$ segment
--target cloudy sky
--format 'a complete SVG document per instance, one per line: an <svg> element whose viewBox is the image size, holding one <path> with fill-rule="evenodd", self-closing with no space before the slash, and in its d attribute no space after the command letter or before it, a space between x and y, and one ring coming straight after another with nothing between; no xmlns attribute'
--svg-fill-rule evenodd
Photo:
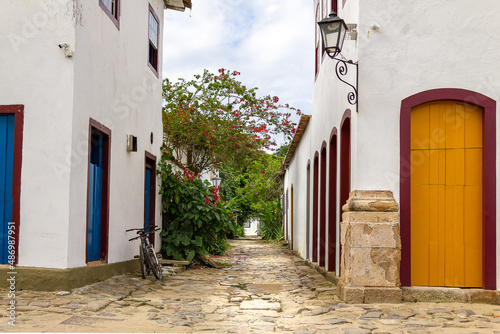
<svg viewBox="0 0 500 334"><path fill-rule="evenodd" d="M194 74L202 74L205 68L215 72L220 68L224 68L241 72L240 81L248 87L258 87L258 96L270 95L279 97L281 102L290 104L307 114L311 114L311 107L314 60L314 33L313 0L192 0L193 4L192 11L179 12L170 10L165 10L163 76L175 81L179 77L191 79Z"/></svg>

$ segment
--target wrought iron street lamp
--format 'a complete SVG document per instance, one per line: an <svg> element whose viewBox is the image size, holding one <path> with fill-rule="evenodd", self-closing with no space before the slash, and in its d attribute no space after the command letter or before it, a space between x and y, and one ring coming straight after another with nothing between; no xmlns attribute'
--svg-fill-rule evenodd
<svg viewBox="0 0 500 334"><path fill-rule="evenodd" d="M329 56L333 58L340 53L343 45L346 33L348 29L346 24L343 19L339 18L335 12L332 12L328 17L318 22L321 32L323 43L325 50Z"/></svg>
<svg viewBox="0 0 500 334"><path fill-rule="evenodd" d="M351 87L353 91L349 92L347 96L348 102L352 105L356 105L356 110L357 112L358 92L357 84L358 80L358 63L351 60L347 60L344 58L337 58L338 55L342 56L341 52L346 35L348 31L348 26L343 19L339 18L335 12L332 12L328 17L318 22L322 36L323 45L325 50L329 57L338 61L336 65L336 74L339 80ZM354 65L356 69L356 79L355 86L342 78L348 74L348 65Z"/></svg>
<svg viewBox="0 0 500 334"><path fill-rule="evenodd" d="M216 176L214 177L213 177L211 181L212 181L213 186L217 187L220 186L221 181L222 179L220 177Z"/></svg>

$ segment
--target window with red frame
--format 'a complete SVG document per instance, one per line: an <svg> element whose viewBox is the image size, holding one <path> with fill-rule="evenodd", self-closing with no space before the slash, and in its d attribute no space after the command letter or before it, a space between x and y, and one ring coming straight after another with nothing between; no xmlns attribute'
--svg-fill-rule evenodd
<svg viewBox="0 0 500 334"><path fill-rule="evenodd" d="M331 0L331 11L333 11L337 13L338 13L337 0Z"/></svg>
<svg viewBox="0 0 500 334"><path fill-rule="evenodd" d="M148 34L149 40L149 57L148 59L149 65L157 76L158 74L158 61L159 27L159 18L155 13L152 7L150 5L149 10L149 20L148 18L149 24Z"/></svg>
<svg viewBox="0 0 500 334"><path fill-rule="evenodd" d="M120 0L99 0L99 5L112 21L115 25L118 29L119 27L119 20L120 4Z"/></svg>

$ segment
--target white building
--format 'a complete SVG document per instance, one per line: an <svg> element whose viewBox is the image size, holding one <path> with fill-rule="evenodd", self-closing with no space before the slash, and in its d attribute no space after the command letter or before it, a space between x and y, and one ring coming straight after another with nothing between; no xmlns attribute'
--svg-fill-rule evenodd
<svg viewBox="0 0 500 334"><path fill-rule="evenodd" d="M246 222L244 224L244 235L247 236L256 236L260 234L260 219L256 218L251 218Z"/></svg>
<svg viewBox="0 0 500 334"><path fill-rule="evenodd" d="M351 105L346 98L352 89L336 77L337 60L330 59L322 47L320 32L316 31L316 70L312 117L300 120L303 131L299 131L286 162L285 191L287 205L285 230L293 248L339 280L343 298L353 302L380 300L377 291L384 291L385 300L401 300L402 294L411 293L411 286L436 287L461 287L496 290L500 287L499 262L498 227L497 134L496 101L500 99L500 63L495 59L500 49L500 38L495 32L499 27L500 4L492 0L483 1L471 11L469 1L459 0L452 3L434 0L412 2L369 0L314 0L316 23L333 11L358 31L345 40L341 55L359 65L347 64L348 73L342 79L358 88L358 104Z"/></svg>
<svg viewBox="0 0 500 334"><path fill-rule="evenodd" d="M157 192L156 166L159 161L162 142L161 94L163 15L165 8L184 10L183 0L31 0L26 1L1 1L0 6L0 106L0 195L0 216L3 230L1 241L1 263L8 263L8 230L11 225L15 232L15 261L19 271L18 284L31 288L27 273L38 273L38 287L51 288L51 277L39 273L58 274L61 280L56 288L77 286L134 267L133 255L137 254L138 243L127 241L135 234L125 233L126 229L161 223L160 210L161 202ZM155 246L161 247L157 234Z"/></svg>

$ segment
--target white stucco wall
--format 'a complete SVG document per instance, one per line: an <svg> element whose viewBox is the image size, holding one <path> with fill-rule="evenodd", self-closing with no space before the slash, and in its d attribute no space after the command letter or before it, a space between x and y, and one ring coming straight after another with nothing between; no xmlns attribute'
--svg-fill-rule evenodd
<svg viewBox="0 0 500 334"><path fill-rule="evenodd" d="M291 217L292 213L291 206L291 189L293 184L294 192L294 203L293 212L294 222L293 249L299 253L303 258L310 258L311 249L307 250L306 247L311 248L312 231L307 232L307 166L310 162L310 179L311 193L312 195L313 177L313 158L307 158L311 150L310 144L311 136L310 126L304 133L300 142L296 149L295 154L290 162L290 166L286 171L284 183L285 190L288 190L289 202L287 214L287 230L291 235ZM312 204L310 210L310 221L312 224ZM307 243L307 237L309 237L309 243ZM287 241L291 242L290 236Z"/></svg>
<svg viewBox="0 0 500 334"><path fill-rule="evenodd" d="M357 169L357 189L385 189L393 191L395 198L399 203L399 119L401 102L404 98L423 91L440 88L460 88L482 94L497 101L500 99L500 80L496 74L500 72L500 64L496 59L500 49L500 36L494 32L500 28L498 19L500 8L498 2L491 0L475 4L475 8L471 12L470 1L460 0L452 3L430 0L408 3L403 6L394 0L389 2L360 0L360 18L361 24L359 44L360 72L359 82L361 97L357 133L370 133L370 138L358 136ZM367 38L368 25L375 21L382 27L377 31L371 31ZM498 194L499 184L497 178L497 208L500 200ZM498 245L497 247L497 269L500 264ZM497 116L497 132L500 121ZM498 142L498 138L487 138ZM497 241L500 232L497 227ZM500 216L497 211L497 223ZM496 279L499 287L500 279Z"/></svg>
<svg viewBox="0 0 500 334"><path fill-rule="evenodd" d="M500 25L497 19L500 13L500 6L493 0L481 2L471 11L469 1L461 0L452 3L435 0L403 3L399 1L363 0L348 0L344 8L340 1L338 15L348 23L358 23L358 37L356 41L345 40L343 52L344 58L359 62L359 112L347 103L348 86L340 82L335 74L335 61L324 55L313 89L313 110L309 126L297 150L285 177L285 189L294 184L295 193L305 191L306 160L311 160L311 173L313 169L314 153L320 151L323 140L328 143L333 127L339 129L342 117L347 108L351 110L351 190L391 190L399 204L400 133L399 129L401 101L410 96L427 90L441 88L459 88L476 92L498 101L500 97L500 81L495 74L500 72L500 64L496 59L500 45L500 38L495 32ZM294 207L295 221L294 231L302 231L305 221L302 206L296 203ZM299 253L304 254L305 234L300 233L295 236ZM349 67L348 81L354 83L354 67ZM380 30L373 30L369 27L374 23L380 24ZM340 158L337 162L337 179L339 180ZM500 252L497 251L497 267L500 267ZM337 206L337 216L340 211L341 203ZM497 227L497 240L500 236L500 232ZM340 155L340 140L337 147ZM500 200L497 194L497 208ZM500 121L497 116L497 128ZM311 174L311 192L313 179ZM500 216L497 211L497 222Z"/></svg>
<svg viewBox="0 0 500 334"><path fill-rule="evenodd" d="M245 236L255 236L258 234L259 230L259 219L253 218L251 219L250 220L250 227L245 227L244 230Z"/></svg>
<svg viewBox="0 0 500 334"><path fill-rule="evenodd" d="M132 259L137 252L138 242L127 241L135 234L125 233L125 229L142 227L144 223L144 208L145 150L154 155L159 163L162 140L161 99L161 81L148 66L148 25L149 3L163 23L163 0L145 1L121 2L119 30L96 3L80 0L77 9L75 64L75 89L73 131L71 150L83 158L72 161L70 227L68 267L85 266L86 239L80 236L86 234L88 147L89 117L111 129L108 263ZM126 152L126 134L137 136L137 152ZM161 225L161 200L157 195L156 206L156 224ZM158 59L162 59L161 42ZM161 74L161 61L157 72ZM149 140L153 132L153 145ZM159 40L162 41L162 25ZM158 235L156 245L160 246Z"/></svg>
<svg viewBox="0 0 500 334"><path fill-rule="evenodd" d="M134 235L125 232L126 228L141 227L144 223L144 187L145 151L155 155L159 163L162 140L161 99L161 80L148 67L148 15L150 4L160 20L159 72L161 76L163 16L163 0L121 2L120 25L119 30L99 6L98 1L70 0L0 1L0 13L7 13L0 21L0 105L24 104L23 156L21 182L21 215L18 265L54 268L68 268L86 265L86 239L89 117L111 129L108 263L129 260L137 253L138 244L127 240ZM126 152L126 134L137 135L138 152ZM57 44L68 43L74 54L72 58L67 58ZM156 197L156 224L161 225L161 199ZM149 141L151 132L155 141ZM161 245L157 236L157 249Z"/></svg>
<svg viewBox="0 0 500 334"><path fill-rule="evenodd" d="M67 263L69 202L69 175L60 175L57 167L66 165L70 158L69 152L62 145L71 141L72 108L74 93L74 61L70 58L65 58L64 53L57 44L67 43L73 48L75 44L74 18L72 1L0 1L0 19L0 105L17 104L24 105L24 126L20 204L21 208L20 241L18 251L20 266L33 265L60 268L65 267Z"/></svg>
<svg viewBox="0 0 500 334"><path fill-rule="evenodd" d="M390 2L361 0L359 47L360 69L359 84L361 95L358 123L358 133L370 133L369 138L365 137L359 142L357 156L357 189L387 189L393 191L399 201L399 118L401 102L404 98L426 90L440 88L460 88L478 92L496 100L500 98L500 81L493 73L499 73L500 65L495 59L495 50L500 50L500 37L494 32L500 25L498 18L500 7L496 1L482 1L471 13L469 1L462 0L451 3L429 0L409 3L404 6L394 0ZM376 31L369 30L369 25L375 21L382 27ZM373 129L383 129L383 131L373 131Z"/></svg>
<svg viewBox="0 0 500 334"><path fill-rule="evenodd" d="M337 131L337 148L338 152L337 161L337 181L340 176L340 127L343 117L347 110L351 110L351 190L356 185L357 175L354 171L357 165L355 150L356 152L357 133L356 129L357 119L356 108L348 103L347 96L349 91L348 86L338 81L335 72L336 61L331 60L325 53L321 58L320 70L313 84L313 104L312 117L292 160L285 179L285 189L291 189L291 184L294 183L294 248L304 257L308 254L312 256L312 246L306 251L306 218L307 161L311 162L310 186L311 196L310 221L312 225L313 206L312 208L313 194L314 156L317 151L319 158L319 169L321 165L321 146L326 143L328 157L328 147L331 134L335 127ZM349 0L344 7L339 3L338 15L348 23L357 23L359 8L357 1ZM357 41L345 40L343 54L348 59L357 60ZM338 272L339 262L338 256L339 232L337 227L336 235L337 253L336 268L328 268L328 270ZM355 78L355 68L350 65L346 79L352 83ZM341 205L337 204L335 221L339 221ZM328 184L328 172L324 181L319 176L319 184L324 183ZM326 232L326 244L330 243L328 239L329 227L327 223ZM309 245L312 245L312 228L309 232ZM327 209L326 222L330 220ZM337 184L337 199L340 194ZM327 172L330 167L327 158ZM327 8L326 12L331 13L331 8ZM291 222L289 218L288 223L289 231ZM291 214L291 206L289 206L289 214ZM325 261L329 261L327 253Z"/></svg>

